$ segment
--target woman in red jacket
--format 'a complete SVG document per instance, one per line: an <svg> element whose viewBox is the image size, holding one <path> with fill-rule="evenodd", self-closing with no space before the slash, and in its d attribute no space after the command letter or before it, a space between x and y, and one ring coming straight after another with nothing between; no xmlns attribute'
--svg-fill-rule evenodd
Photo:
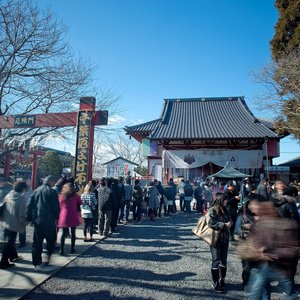
<svg viewBox="0 0 300 300"><path fill-rule="evenodd" d="M71 228L71 253L76 253L75 249L76 231L76 226L81 225L81 219L79 213L80 206L82 202L79 195L75 191L74 187L71 183L67 183L63 185L61 192L59 196L60 210L60 214L57 227L63 229L61 238L60 255L64 255L64 249L65 239L68 232L68 228Z"/></svg>

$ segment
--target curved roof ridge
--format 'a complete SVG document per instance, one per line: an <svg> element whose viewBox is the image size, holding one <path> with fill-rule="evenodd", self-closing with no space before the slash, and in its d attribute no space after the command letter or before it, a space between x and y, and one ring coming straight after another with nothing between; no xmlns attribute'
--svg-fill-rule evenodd
<svg viewBox="0 0 300 300"><path fill-rule="evenodd" d="M220 101L229 100L235 101L240 99L244 99L244 96L231 96L227 97L202 97L184 98L174 98L164 99L165 102L179 102L200 101Z"/></svg>
<svg viewBox="0 0 300 300"><path fill-rule="evenodd" d="M164 99L164 103L161 115L158 119L145 123L136 126L126 127L127 134L136 133L147 134L149 139L158 140L173 140L188 139L192 140L213 139L264 139L265 137L274 138L281 138L271 128L259 120L252 112L247 105L243 96L238 97L197 98L173 99Z"/></svg>
<svg viewBox="0 0 300 300"><path fill-rule="evenodd" d="M127 129L139 127L147 125L154 123L158 121L161 121L161 118L158 118L156 119L142 123L138 124L139 125L126 126L123 128Z"/></svg>

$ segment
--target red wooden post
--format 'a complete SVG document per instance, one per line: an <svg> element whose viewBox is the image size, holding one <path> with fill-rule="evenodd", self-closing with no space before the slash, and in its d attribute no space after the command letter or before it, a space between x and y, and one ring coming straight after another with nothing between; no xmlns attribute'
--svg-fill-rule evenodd
<svg viewBox="0 0 300 300"><path fill-rule="evenodd" d="M36 179L37 175L36 177L37 169L37 154L35 153L33 153L32 168L31 183L31 187L32 191L36 189L37 185Z"/></svg>
<svg viewBox="0 0 300 300"><path fill-rule="evenodd" d="M11 153L8 151L6 155L5 163L4 168L4 178L7 179L9 178L10 165L11 157Z"/></svg>
<svg viewBox="0 0 300 300"><path fill-rule="evenodd" d="M45 152L43 151L36 150L31 152L33 156L32 161L32 167L31 184L31 189L34 190L37 188L37 162L38 156L42 156L45 155Z"/></svg>

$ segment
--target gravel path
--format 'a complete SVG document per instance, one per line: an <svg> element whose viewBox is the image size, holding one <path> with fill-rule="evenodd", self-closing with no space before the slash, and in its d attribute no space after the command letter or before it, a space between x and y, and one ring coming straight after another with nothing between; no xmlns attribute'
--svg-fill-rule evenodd
<svg viewBox="0 0 300 300"><path fill-rule="evenodd" d="M226 294L217 294L212 290L210 273L211 257L208 246L192 234L191 230L197 220L196 214L176 213L169 217L162 218L153 222L146 220L137 223L131 222L124 226L120 226L116 232L94 246L22 299L99 299L103 300L110 299L154 299L159 300L168 299L172 300L187 299L244 299L241 283L241 263L235 253L235 246L230 245L228 264L228 273L227 282L228 290ZM282 299L280 294L274 294L271 299Z"/></svg>

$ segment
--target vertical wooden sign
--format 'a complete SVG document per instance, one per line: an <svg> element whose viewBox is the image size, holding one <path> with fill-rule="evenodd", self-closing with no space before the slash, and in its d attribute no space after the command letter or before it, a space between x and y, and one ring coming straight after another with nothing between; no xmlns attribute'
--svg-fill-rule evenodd
<svg viewBox="0 0 300 300"><path fill-rule="evenodd" d="M91 97L80 98L80 111L78 112L77 131L76 151L75 158L75 180L79 187L79 192L82 193L86 184L91 180L92 172L91 170L92 166L93 145L94 135L94 123L93 119L95 114L95 98Z"/></svg>

